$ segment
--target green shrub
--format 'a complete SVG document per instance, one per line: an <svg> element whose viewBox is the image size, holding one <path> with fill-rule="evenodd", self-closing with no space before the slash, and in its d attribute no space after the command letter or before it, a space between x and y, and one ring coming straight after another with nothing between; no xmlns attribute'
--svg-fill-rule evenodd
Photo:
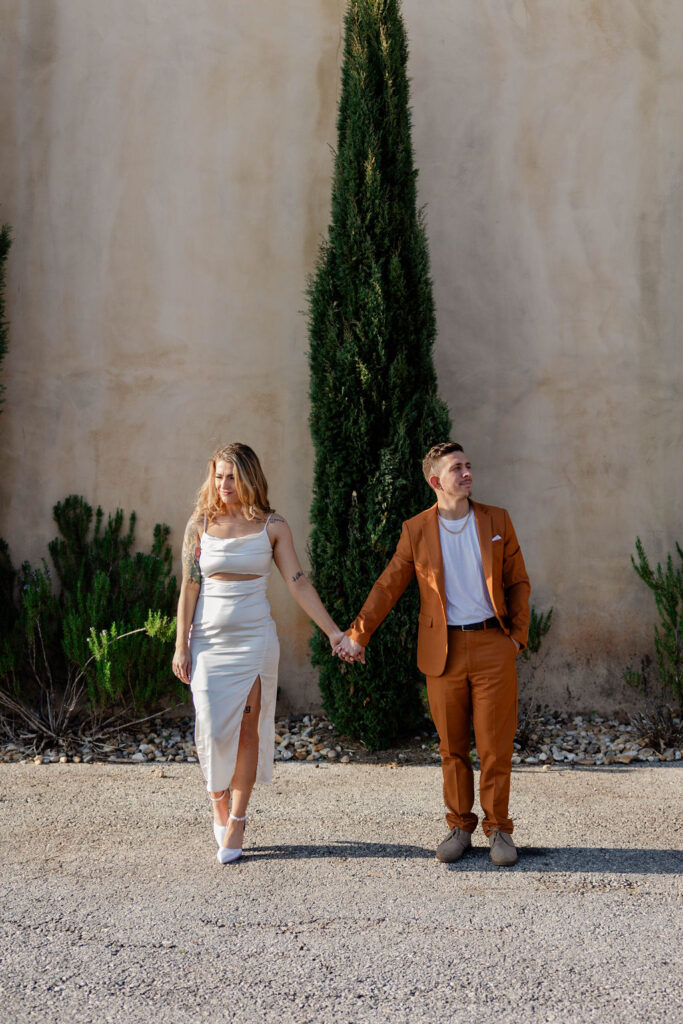
<svg viewBox="0 0 683 1024"><path fill-rule="evenodd" d="M142 628L151 609L169 617L175 613L178 597L176 580L172 574L172 552L168 542L169 526L157 524L154 529L152 549L148 554L133 551L136 517L132 512L124 530L124 513L119 509L104 522L102 508L96 510L93 533L89 535L94 511L82 498L72 495L54 507L54 517L61 535L48 545L61 588L62 632L64 652L68 660L77 665L83 665L90 655L89 640L91 629L99 633L115 624L120 634ZM106 689L102 690L100 673L94 669L87 674L88 701L91 707L122 702L145 709L166 694L170 683L175 682L170 670L172 656L171 643L150 644L144 635L138 634L112 650L110 677Z"/></svg>
<svg viewBox="0 0 683 1024"><path fill-rule="evenodd" d="M11 563L7 543L0 537L0 679L5 672L10 671L15 659L13 648L14 626L17 614L12 598L16 579L16 573ZM0 226L0 368L7 352L9 328L5 315L5 288L6 262L11 244L11 231L7 224ZM2 412L4 385L0 379L0 412Z"/></svg>
<svg viewBox="0 0 683 1024"><path fill-rule="evenodd" d="M649 686L647 669L644 662L640 673L628 670L624 674L624 679L647 695L675 701L679 709L683 711L683 550L679 544L674 545L682 565L676 569L671 553L667 557L665 568L659 563L652 569L639 536L636 540L636 552L638 560L631 556L632 565L637 574L654 594L655 605L659 616L659 623L654 629L655 659L658 677L657 684L658 693L652 693Z"/></svg>
<svg viewBox="0 0 683 1024"><path fill-rule="evenodd" d="M16 625L18 617L18 612L14 601L17 573L12 564L7 543L0 537L0 679L10 676L18 654L15 649L16 639Z"/></svg>
<svg viewBox="0 0 683 1024"><path fill-rule="evenodd" d="M411 138L406 41L398 0L351 0L347 9L330 227L309 290L311 432L315 449L311 550L314 583L331 615L344 628L358 612L372 584L392 556L403 521L432 503L433 497L422 476L421 459L432 444L450 439L448 410L439 399L432 355L436 329L425 227L418 210ZM368 647L366 667L331 658L327 639L317 630L312 642L324 707L339 730L377 749L421 723L420 674L416 666L418 595L413 583Z"/></svg>
<svg viewBox="0 0 683 1024"><path fill-rule="evenodd" d="M553 606L546 612L540 612L532 605L530 611L530 620L527 644L518 661L519 708L518 713L518 726L515 739L521 749L528 753L534 752L532 738L538 730L542 713L547 709L539 704L533 704L526 692L536 669L544 639L550 630L554 611Z"/></svg>
<svg viewBox="0 0 683 1024"><path fill-rule="evenodd" d="M532 604L530 611L530 620L528 637L526 646L521 656L524 661L529 662L532 655L539 654L543 640L549 631L551 627L553 612L553 606L545 613L538 613Z"/></svg>
<svg viewBox="0 0 683 1024"><path fill-rule="evenodd" d="M125 639L129 648L133 637L141 644L143 652L155 649L145 641L145 636L155 639L165 645L174 645L176 633L176 621L158 611L154 612L150 610L143 626L122 633L115 621L108 629L98 631L91 627L88 645L97 679L97 693L106 695L111 699L116 699L117 691L112 679L115 668L120 667L120 657L122 649L118 645Z"/></svg>
<svg viewBox="0 0 683 1024"><path fill-rule="evenodd" d="M0 617L4 627L0 653L0 702L33 727L51 736L71 727L80 711L95 717L114 708L143 711L170 695L183 693L170 670L174 637L173 616L178 595L166 525L156 525L150 553L134 552L135 513L131 513L124 531L124 513L119 509L105 521L100 507L93 517L93 508L79 496L71 495L52 509L60 534L48 545L56 576L55 587L47 562L34 569L26 561L16 575L5 545L0 544Z"/></svg>

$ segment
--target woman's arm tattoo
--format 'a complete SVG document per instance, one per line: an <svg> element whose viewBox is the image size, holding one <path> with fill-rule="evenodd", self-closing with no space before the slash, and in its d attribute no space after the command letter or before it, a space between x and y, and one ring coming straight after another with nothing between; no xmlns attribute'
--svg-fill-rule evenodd
<svg viewBox="0 0 683 1024"><path fill-rule="evenodd" d="M292 578L291 576L291 582L294 583L298 581L299 579L304 577L304 575L303 571L299 570Z"/></svg>
<svg viewBox="0 0 683 1024"><path fill-rule="evenodd" d="M201 573L199 564L200 544L200 540L196 522L191 519L187 526L184 537L182 553L182 559L183 579L188 582L199 584L201 583Z"/></svg>

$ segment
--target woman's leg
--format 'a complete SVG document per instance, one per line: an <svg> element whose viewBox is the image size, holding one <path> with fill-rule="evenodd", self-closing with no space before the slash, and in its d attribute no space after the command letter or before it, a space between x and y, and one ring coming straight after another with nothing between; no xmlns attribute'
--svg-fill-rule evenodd
<svg viewBox="0 0 683 1024"><path fill-rule="evenodd" d="M259 675L255 681L248 696L243 715L236 764L232 782L232 802L231 813L237 818L244 817L256 777L258 760L259 738L258 730L261 701L261 683ZM229 819L223 845L231 849L240 849L242 845L245 822Z"/></svg>
<svg viewBox="0 0 683 1024"><path fill-rule="evenodd" d="M228 819L230 794L230 790L226 789L222 791L208 792L212 802L214 822L224 828Z"/></svg>

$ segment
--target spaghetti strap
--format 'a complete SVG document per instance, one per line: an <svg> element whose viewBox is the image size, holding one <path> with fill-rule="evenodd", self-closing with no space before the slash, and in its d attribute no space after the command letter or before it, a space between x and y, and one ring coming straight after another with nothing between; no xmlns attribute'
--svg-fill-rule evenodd
<svg viewBox="0 0 683 1024"><path fill-rule="evenodd" d="M264 527L264 532L267 528L268 524L274 513L272 511L268 516Z"/></svg>

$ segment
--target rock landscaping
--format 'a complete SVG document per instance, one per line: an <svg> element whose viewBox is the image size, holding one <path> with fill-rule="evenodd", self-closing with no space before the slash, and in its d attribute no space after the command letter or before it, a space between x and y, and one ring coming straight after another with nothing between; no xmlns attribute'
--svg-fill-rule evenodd
<svg viewBox="0 0 683 1024"><path fill-rule="evenodd" d="M681 761L683 756L682 744L658 751L639 738L636 726L592 715L556 715L545 713L525 722L523 745L515 741L514 766L590 766ZM197 763L192 717L152 719L147 728L123 728L104 737L70 741L36 752L34 737L27 735L0 745L0 762L75 763L109 762L114 763ZM323 714L307 714L277 718L275 729L274 761L305 762L428 764L440 762L437 737L433 731L424 731L408 740L400 747L372 753L361 744L339 734ZM473 765L478 768L478 758L474 748L471 754Z"/></svg>

